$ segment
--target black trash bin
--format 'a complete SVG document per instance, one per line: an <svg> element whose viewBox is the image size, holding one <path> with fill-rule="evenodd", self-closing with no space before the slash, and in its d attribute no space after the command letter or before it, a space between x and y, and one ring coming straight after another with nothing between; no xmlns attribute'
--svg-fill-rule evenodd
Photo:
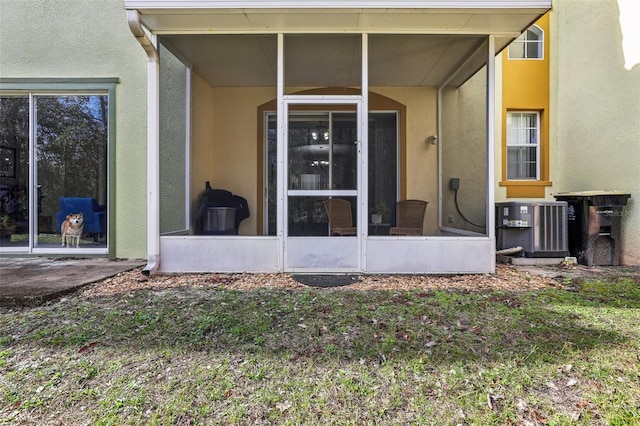
<svg viewBox="0 0 640 426"><path fill-rule="evenodd" d="M577 258L578 263L589 266L600 265L620 265L620 248L621 220L624 213L623 209L631 195L620 191L582 191L576 192L559 193L553 196L559 201L566 201L568 205L568 227L569 251L571 255Z"/></svg>

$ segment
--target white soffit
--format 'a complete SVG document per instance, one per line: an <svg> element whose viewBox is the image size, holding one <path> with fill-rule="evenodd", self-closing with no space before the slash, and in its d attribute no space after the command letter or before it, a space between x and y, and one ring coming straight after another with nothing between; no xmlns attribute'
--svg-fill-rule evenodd
<svg viewBox="0 0 640 426"><path fill-rule="evenodd" d="M168 9L187 8L319 8L388 8L392 7L399 8L488 8L551 8L551 0L124 0L125 8L144 8L151 9L164 8Z"/></svg>
<svg viewBox="0 0 640 426"><path fill-rule="evenodd" d="M551 0L491 0L392 1L292 0L269 1L156 0L124 0L125 9L138 9L142 24L151 32L158 35L167 47L213 86L272 86L275 80L274 43L269 39L277 33L294 34L353 34L368 33L376 49L370 48L370 85L409 86L437 86L447 79L452 86L461 84L481 67L486 59L483 49L476 50L489 33L495 35L496 51L500 51L551 7ZM326 84L357 85L358 81L351 81L357 73L346 65L342 71L336 64L332 69L334 81L325 81ZM314 75L294 76L293 83L304 85L304 78L314 79ZM360 59L354 57L344 64L355 63ZM339 44L332 44L335 51L341 51ZM406 35L399 44L398 35ZM305 56L301 49L299 58ZM226 35L218 39L215 35Z"/></svg>
<svg viewBox="0 0 640 426"><path fill-rule="evenodd" d="M125 9L138 9L145 26L154 33L177 32L210 32L214 33L229 32L272 32L318 31L371 32L388 30L399 31L422 31L496 34L504 32L520 32L551 8L551 0L335 0L281 0L277 1L261 0L246 1L240 0L124 0Z"/></svg>
<svg viewBox="0 0 640 426"><path fill-rule="evenodd" d="M148 29L157 34L178 33L231 33L322 32L407 32L457 34L519 34L547 10L543 9L530 10L510 9L393 9L280 9L154 9L150 10L138 9L141 15L141 21Z"/></svg>

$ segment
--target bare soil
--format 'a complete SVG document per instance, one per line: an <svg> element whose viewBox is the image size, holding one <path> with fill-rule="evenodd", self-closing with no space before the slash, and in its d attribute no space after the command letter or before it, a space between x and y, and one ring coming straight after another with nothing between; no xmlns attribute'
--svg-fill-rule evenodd
<svg viewBox="0 0 640 426"><path fill-rule="evenodd" d="M558 274L547 271L533 271L505 265L498 265L495 274L476 274L443 276L435 275L360 275L348 286L331 288L332 291L341 290L423 290L441 289L469 291L500 290L511 291L527 291L562 286L562 271L558 270ZM147 277L142 274L140 269L134 269L85 287L80 294L84 297L96 297L120 294L138 290L163 289L186 287L215 287L243 291L261 288L296 289L302 290L310 288L295 280L293 276L288 274L247 274L243 273L231 274L217 273L201 274L155 275Z"/></svg>

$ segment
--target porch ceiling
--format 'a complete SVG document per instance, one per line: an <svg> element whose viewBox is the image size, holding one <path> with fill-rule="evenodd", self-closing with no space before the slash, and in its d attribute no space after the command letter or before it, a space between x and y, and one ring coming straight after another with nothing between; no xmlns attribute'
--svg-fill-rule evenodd
<svg viewBox="0 0 640 426"><path fill-rule="evenodd" d="M300 63L319 57L343 58L331 65L329 75L326 67L306 68L286 65L287 85L306 86L320 80L326 85L341 86L357 86L359 82L360 51L350 34L369 33L369 85L374 86L439 86L456 74L448 83L455 86L463 83L485 63L485 49L478 49L489 34L495 35L496 51L500 51L550 8L552 0L498 0L388 1L393 8L384 7L381 1L266 2L210 1L125 0L125 8L139 10L143 26L160 37L163 44L213 86L274 86L276 81L276 34L326 34L313 40L313 54L308 48L308 43L297 43L293 35L285 39L286 57ZM250 4L271 5L258 8L231 6ZM347 7L370 3L368 8ZM402 7L420 4L430 7Z"/></svg>

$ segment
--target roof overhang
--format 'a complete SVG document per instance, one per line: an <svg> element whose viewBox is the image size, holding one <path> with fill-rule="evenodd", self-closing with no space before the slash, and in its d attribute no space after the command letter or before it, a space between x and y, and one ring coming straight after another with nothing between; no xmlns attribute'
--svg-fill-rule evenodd
<svg viewBox="0 0 640 426"><path fill-rule="evenodd" d="M225 81L224 85L246 85L233 81L233 76L207 75L206 69L222 69L215 66L215 57L221 57L214 41L210 49L192 48L205 43L208 35L265 35L281 33L290 34L400 34L418 36L433 35L433 43L425 39L423 48L428 49L430 44L437 46L433 56L447 58L450 70L440 66L440 71L429 78L407 80L401 85L437 85L446 79L453 85L458 85L478 70L487 61L482 50L477 48L488 35L495 35L495 51L499 52L551 8L551 0L440 0L436 1L398 0L306 0L252 1L230 0L225 1L205 0L124 0L125 8L139 11L141 24L150 32L161 37L176 55L187 62L210 83ZM395 56L402 55L402 45L387 43ZM242 66L259 69L262 64L243 63ZM229 49L228 39L219 46ZM445 52L441 46L448 46ZM385 52L377 52L383 57ZM449 38L450 43L442 41Z"/></svg>

